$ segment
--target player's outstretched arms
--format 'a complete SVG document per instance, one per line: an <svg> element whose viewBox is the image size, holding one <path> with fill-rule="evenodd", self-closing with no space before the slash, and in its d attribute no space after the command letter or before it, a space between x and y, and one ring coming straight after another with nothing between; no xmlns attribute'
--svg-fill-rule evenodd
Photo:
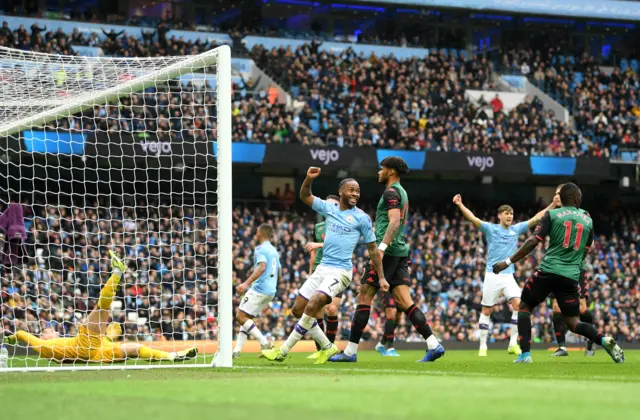
<svg viewBox="0 0 640 420"><path fill-rule="evenodd" d="M321 169L317 167L310 167L307 172L306 177L302 184L300 191L300 198L303 202L309 206L312 206L315 198L311 191L311 187L314 179L318 177L321 173Z"/></svg>
<svg viewBox="0 0 640 420"><path fill-rule="evenodd" d="M119 351L121 358L114 360L121 362L129 358L153 361L160 361L181 362L195 358L198 353L198 349L194 347L175 352L167 352L142 345L138 343L123 343L119 345Z"/></svg>
<svg viewBox="0 0 640 420"><path fill-rule="evenodd" d="M371 242L366 244L369 255L373 266L378 276L379 280L380 290L385 291L389 290L390 286L385 277L383 268L382 261L383 252L379 250L375 242Z"/></svg>
<svg viewBox="0 0 640 420"><path fill-rule="evenodd" d="M528 220L528 225L529 229L530 229L537 225L548 211L561 206L559 199L560 198L556 199L557 195L556 195L550 204L545 208L537 213L535 216Z"/></svg>
<svg viewBox="0 0 640 420"><path fill-rule="evenodd" d="M460 210L463 216L469 221L476 227L478 228L482 225L482 220L475 216L472 211L467 208L462 202L461 194L456 194L453 198L453 202Z"/></svg>

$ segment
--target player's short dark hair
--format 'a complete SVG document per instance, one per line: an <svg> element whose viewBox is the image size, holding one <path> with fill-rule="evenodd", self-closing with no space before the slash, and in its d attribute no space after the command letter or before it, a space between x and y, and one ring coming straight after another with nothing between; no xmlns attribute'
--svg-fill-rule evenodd
<svg viewBox="0 0 640 420"><path fill-rule="evenodd" d="M334 200L339 201L340 199L340 197L336 195L332 194L331 194L326 197L326 200Z"/></svg>
<svg viewBox="0 0 640 420"><path fill-rule="evenodd" d="M353 178L346 178L342 180L339 185L339 190L341 190L344 186L345 185L350 182L358 182Z"/></svg>
<svg viewBox="0 0 640 420"><path fill-rule="evenodd" d="M261 224L258 228L258 229L262 234L263 236L267 238L271 238L273 234L273 227L269 224L268 224L264 223L266 224Z"/></svg>
<svg viewBox="0 0 640 420"><path fill-rule="evenodd" d="M497 212L498 210L498 214L500 214L504 212L509 212L514 213L514 209L509 205L507 205L505 204L498 207Z"/></svg>
<svg viewBox="0 0 640 420"><path fill-rule="evenodd" d="M386 168L395 170L398 175L402 176L410 172L407 164L403 158L395 156L390 156L383 159L380 164L381 166Z"/></svg>
<svg viewBox="0 0 640 420"><path fill-rule="evenodd" d="M576 184L572 183L567 183L562 185L559 193L561 202L563 206L568 205L575 205L576 207L580 206L582 198L582 193L580 189Z"/></svg>

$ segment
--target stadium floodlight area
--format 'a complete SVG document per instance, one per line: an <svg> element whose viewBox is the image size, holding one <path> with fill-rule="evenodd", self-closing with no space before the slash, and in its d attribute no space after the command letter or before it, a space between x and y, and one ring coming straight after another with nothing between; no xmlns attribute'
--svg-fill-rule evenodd
<svg viewBox="0 0 640 420"><path fill-rule="evenodd" d="M24 248L29 255L26 261L12 264L5 256L0 283L10 291L11 302L0 302L0 336L12 337L7 370L67 370L138 369L180 367L232 367L232 349L231 53L226 45L198 55L148 58L78 57L36 53L0 47L0 139L3 143L2 203L5 210L9 202L22 203L28 240ZM108 251L113 251L128 264L112 299L108 299L109 278L114 272ZM72 357L57 361L45 338L69 339ZM89 319L100 320L104 335L95 335L96 328L86 328ZM183 350L195 348L200 352L195 358L174 357ZM15 340L14 331L25 331L34 341ZM171 354L170 359L158 361L157 354Z"/></svg>

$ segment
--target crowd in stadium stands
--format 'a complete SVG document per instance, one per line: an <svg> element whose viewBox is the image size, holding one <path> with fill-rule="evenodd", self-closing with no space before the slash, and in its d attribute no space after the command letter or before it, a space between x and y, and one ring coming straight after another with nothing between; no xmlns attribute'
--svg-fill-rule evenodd
<svg viewBox="0 0 640 420"><path fill-rule="evenodd" d="M577 57L560 55L558 51L551 49L545 54L531 51L510 51L503 56L502 66L521 73L571 112L575 122L577 131L592 145L592 153L596 155L607 155L621 149L640 149L640 96L636 93L640 86L639 67L637 60L621 60L620 66L613 67L611 71L603 71L593 57L585 54Z"/></svg>
<svg viewBox="0 0 640 420"><path fill-rule="evenodd" d="M216 231L217 225L215 214L203 206L158 206L139 202L136 207L109 207L109 203L97 201L86 207L27 206L28 250L33 259L25 266L13 268L1 281L0 298L2 325L7 330L22 326L37 334L45 327L55 328L62 335L74 334L76 323L85 320L110 272L107 249L115 249L127 256L131 268L120 291L121 308L115 307L114 318L123 323L127 339L147 340L162 339L211 339L216 337L217 297ZM486 250L480 233L451 210L422 209L411 214L408 224L414 300L426 314L439 338L445 341L476 340ZM640 214L615 213L604 220L595 220L599 235L589 257L591 306L601 330L621 341L640 340ZM244 280L252 263L253 236L259 223L270 222L275 228L275 243L281 253L284 282L279 285L276 298L256 324L270 336L279 340L286 337L295 322L290 311L298 289L309 274L308 256L302 247L311 237L315 216L257 206L238 205L234 214L234 283ZM354 281L341 303L340 338L348 338L357 285L368 260L363 246L354 254ZM541 304L533 316L536 341L553 341L550 307ZM510 314L505 303L495 314L491 337L495 341L507 340ZM377 339L384 328L384 311L378 306L372 316L364 339ZM517 266L516 276L522 285L542 256L541 248ZM404 318L397 330L398 340L421 341ZM476 213L492 219L493 210ZM234 308L241 298L235 295Z"/></svg>
<svg viewBox="0 0 640 420"><path fill-rule="evenodd" d="M591 153L589 147L577 133L542 109L542 102L531 98L507 113L500 98L483 98L478 106L473 106L465 97L464 90L498 90L492 79L492 65L487 59L477 56L469 58L451 56L448 52L434 51L426 58L400 61L392 57L360 57L350 50L339 54L318 51L319 43L311 43L295 50L282 48L267 50L258 46L251 52L254 60L283 86L299 98L294 103L294 111L306 116L313 131L319 133L328 145L370 145L378 147L420 150L494 152L512 154L565 155L574 156Z"/></svg>
<svg viewBox="0 0 640 420"><path fill-rule="evenodd" d="M312 42L295 50L276 49L268 51L258 47L251 52L255 62L294 96L291 110L278 103L269 91L247 96L247 86L235 86L242 96L234 98L234 141L291 143L340 146L367 146L419 150L499 152L497 153L575 156L582 155L607 156L620 145L637 146L637 128L634 110L640 112L632 88L637 82L636 78L621 80L618 85L634 82L623 90L629 98L624 104L616 93L623 89L612 85L613 93L598 101L593 99L594 91L578 86L568 95L565 88L573 70L557 63L553 66L530 52L509 53L504 60L528 65L533 78L562 103L567 95L572 100L566 104L575 109L578 132L558 120L536 99L531 98L508 112L499 98L486 98L476 107L463 97L466 89L497 90L492 80L493 63L478 56L467 58L433 50L431 55L422 59L399 61L391 57L359 57L351 51L335 54L318 51L319 42ZM100 46L106 54L133 57L196 54L217 45L167 37L169 28L166 24L141 32L140 38L126 33L106 32L102 41L94 34L88 37L76 30L71 34L36 24L28 30L23 27L13 29L4 24L0 31L0 44L43 52L74 54L70 44ZM593 67L587 62L579 68L585 68L585 85L601 88L607 83L601 76L590 76ZM599 78L598 83L589 82L594 77Z"/></svg>

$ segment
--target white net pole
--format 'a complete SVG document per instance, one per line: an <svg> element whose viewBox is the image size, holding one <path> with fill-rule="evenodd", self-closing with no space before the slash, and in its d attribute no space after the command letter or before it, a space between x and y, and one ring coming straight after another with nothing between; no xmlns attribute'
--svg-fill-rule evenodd
<svg viewBox="0 0 640 420"><path fill-rule="evenodd" d="M218 192L217 197L218 221L219 278L218 282L219 294L218 298L219 306L219 326L218 353L214 359L213 364L217 367L232 367L233 330L232 305L233 300L232 269L233 254L232 248L232 128L231 89L232 85L231 74L231 55L229 47L220 50L218 56L218 88L217 92L218 104L218 126L217 141L218 149L217 162Z"/></svg>
<svg viewBox="0 0 640 420"><path fill-rule="evenodd" d="M20 332L11 338L18 341L9 367L16 370L147 368L158 367L231 366L232 307L231 282L231 60L229 47L224 46L196 56L143 58L71 57L28 52L0 47L0 136L6 140L6 199L1 207L4 212L11 200L25 211L27 263L10 263L3 254L1 286L10 292L0 307L4 331ZM118 279L108 257L110 249L129 261L130 268ZM214 158L214 141L218 156Z"/></svg>

